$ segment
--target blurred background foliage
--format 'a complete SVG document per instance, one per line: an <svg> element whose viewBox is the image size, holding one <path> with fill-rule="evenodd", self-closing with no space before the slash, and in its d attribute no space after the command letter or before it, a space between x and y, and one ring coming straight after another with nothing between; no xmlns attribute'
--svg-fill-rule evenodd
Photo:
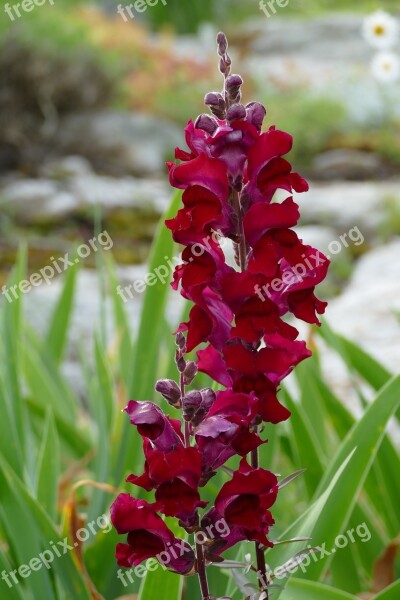
<svg viewBox="0 0 400 600"><path fill-rule="evenodd" d="M28 12L10 26L7 18L2 18L0 24L0 76L3 82L0 99L2 138L12 145L32 134L40 122L73 111L109 106L124 109L144 111L166 117L182 125L196 112L202 111L203 90L220 85L212 55L200 60L176 52L173 45L174 34L193 34L202 29L207 36L207 24L216 23L230 35L238 50L238 61L249 52L247 36L238 33L238 26L247 18L263 18L256 1L243 3L236 0L194 0L190 2L170 0L167 7L160 3L126 23L116 12L117 2L88 2L59 0L51 9ZM246 98L260 93L268 106L270 121L292 132L296 138L295 159L299 167L307 166L320 152L337 147L361 149L379 153L392 165L400 165L399 134L393 136L393 118L385 114L379 122L354 123L349 120L345 106L336 99L309 91L306 81L257 81L257 72L247 74ZM291 0L284 10L285 18L308 18L328 14L333 10L365 13L376 8L396 9L397 0L382 2L363 0L351 3L347 0ZM157 39L153 38L148 28L158 33ZM19 123L22 110L26 119Z"/></svg>

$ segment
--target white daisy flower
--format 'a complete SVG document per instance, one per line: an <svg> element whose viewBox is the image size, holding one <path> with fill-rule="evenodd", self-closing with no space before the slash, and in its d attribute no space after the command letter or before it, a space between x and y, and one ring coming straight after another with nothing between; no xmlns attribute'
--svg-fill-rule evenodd
<svg viewBox="0 0 400 600"><path fill-rule="evenodd" d="M397 20L394 17L382 10L379 10L365 18L363 26L363 33L365 40L372 46L381 49L386 49L391 47L396 44L398 40L399 28Z"/></svg>
<svg viewBox="0 0 400 600"><path fill-rule="evenodd" d="M372 61L371 65L372 73L376 79L384 83L392 83L398 80L400 76L400 59L396 54L389 52L381 52L376 54Z"/></svg>

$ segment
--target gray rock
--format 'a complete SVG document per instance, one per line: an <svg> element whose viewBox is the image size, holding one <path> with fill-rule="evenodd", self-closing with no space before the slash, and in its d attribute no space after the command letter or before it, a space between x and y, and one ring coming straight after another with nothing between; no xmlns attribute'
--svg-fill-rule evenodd
<svg viewBox="0 0 400 600"><path fill-rule="evenodd" d="M0 206L13 215L17 222L24 224L37 224L43 222L50 221L54 223L61 222L67 217L71 217L81 214L97 205L101 207L104 216L117 209L136 209L154 212L155 216L164 212L170 201L171 191L167 182L130 177L118 178L97 175L83 168L86 162L63 165L63 177L59 179L61 172L57 163L52 171L48 164L46 170L49 174L53 173L55 179L21 179L7 183L0 191ZM69 173L65 170L66 166L70 169Z"/></svg>
<svg viewBox="0 0 400 600"><path fill-rule="evenodd" d="M61 122L56 142L59 151L64 154L78 154L87 158L98 171L120 176L129 174L143 176L151 174L158 174L165 171L165 158L171 155L175 146L183 142L183 134L176 126L158 117L120 112L108 110L100 112L78 114L67 117Z"/></svg>
<svg viewBox="0 0 400 600"><path fill-rule="evenodd" d="M341 296L331 301L327 309L326 318L331 327L337 332L358 344L394 373L399 371L400 357L400 346L398 341L400 336L400 263L397 259L400 252L400 238L385 246L375 249L359 260L349 285ZM351 407L356 400L350 376L342 361L331 351L325 348L322 353L324 369L327 379L347 404Z"/></svg>
<svg viewBox="0 0 400 600"><path fill-rule="evenodd" d="M48 219L55 220L61 220L75 210L76 206L76 200L72 194L66 190L60 190L56 182L50 180L46 180L24 179L26 180L18 180L5 186L1 191L0 196L0 206L13 214L17 221L26 224L36 224Z"/></svg>
<svg viewBox="0 0 400 600"><path fill-rule="evenodd" d="M322 153L313 160L312 169L315 178L327 180L363 180L375 178L378 179L387 174L382 158L375 154L349 149L337 149Z"/></svg>
<svg viewBox="0 0 400 600"><path fill-rule="evenodd" d="M315 225L309 225L295 228L296 232L300 239L302 239L305 244L310 245L316 248L325 253L327 253L330 242L337 239L337 232L333 228Z"/></svg>
<svg viewBox="0 0 400 600"><path fill-rule="evenodd" d="M70 189L80 207L91 207L97 204L101 206L105 215L113 209L124 208L138 208L152 210L158 213L163 212L168 205L171 194L166 182L146 179L138 179L133 177L117 178L92 174L88 174L73 179L70 184Z"/></svg>
<svg viewBox="0 0 400 600"><path fill-rule="evenodd" d="M389 198L400 214L400 189L398 180L390 180L386 182L337 182L326 184L312 182L309 193L296 195L296 200L300 206L303 224L315 223L322 224L332 227L338 232L342 234L357 226L367 239L376 237L380 225L387 220L387 202Z"/></svg>
<svg viewBox="0 0 400 600"><path fill-rule="evenodd" d="M57 179L68 179L68 178L86 175L92 173L92 168L88 160L81 156L68 156L45 161L39 170L39 175L46 178Z"/></svg>
<svg viewBox="0 0 400 600"><path fill-rule="evenodd" d="M285 55L301 55L332 61L340 60L347 62L350 55L352 60L363 59L366 52L366 44L361 34L363 15L333 14L307 20L307 28L303 19L290 18L279 14L279 8L277 14L270 18L258 19L247 23L241 28L241 32L250 42L249 46L252 52L264 55L280 54Z"/></svg>

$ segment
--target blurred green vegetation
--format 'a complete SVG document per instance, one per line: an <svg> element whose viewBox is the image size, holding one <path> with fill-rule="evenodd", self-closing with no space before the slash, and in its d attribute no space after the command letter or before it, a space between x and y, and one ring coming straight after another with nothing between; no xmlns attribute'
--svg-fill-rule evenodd
<svg viewBox="0 0 400 600"><path fill-rule="evenodd" d="M136 15L135 19L147 21L156 29L166 27L180 33L195 33L201 23L218 23L223 27L228 27L241 22L246 18L255 17L264 18L259 7L259 0L209 0L167 0L167 7L160 2L140 15ZM398 0L337 0L289 0L288 6L276 10L292 16L308 18L338 11L364 13L379 9L384 9L395 13L400 11ZM108 14L116 16L116 9L118 5L125 6L129 4L128 0L57 0L56 5L50 9L52 13L82 6L96 6L104 9ZM45 12L36 10L25 14L23 20L31 22L39 18L38 13ZM0 24L0 31L10 25L8 19L1 19ZM51 12L47 9L46 14Z"/></svg>

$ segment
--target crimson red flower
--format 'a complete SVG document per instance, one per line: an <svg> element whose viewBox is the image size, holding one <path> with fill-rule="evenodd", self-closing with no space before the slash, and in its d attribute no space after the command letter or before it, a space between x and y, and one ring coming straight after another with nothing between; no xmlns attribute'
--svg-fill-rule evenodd
<svg viewBox="0 0 400 600"><path fill-rule="evenodd" d="M201 500L198 490L201 474L201 454L197 448L180 446L172 451L165 453L152 447L150 442L145 440L144 444L145 464L145 472L139 477L131 474L127 479L128 482L142 487L148 491L155 489L155 509L167 516L175 516L184 522L191 523L195 520L194 516L197 508L204 508L208 503Z"/></svg>
<svg viewBox="0 0 400 600"><path fill-rule="evenodd" d="M243 195L247 205L254 204L259 202L270 203L277 189L282 189L290 193L293 191L304 192L308 190L308 184L296 173L292 173L290 163L280 157L287 154L292 149L292 136L271 126L267 132L261 134L253 146L249 149L245 185Z"/></svg>
<svg viewBox="0 0 400 600"><path fill-rule="evenodd" d="M294 202L292 196L280 203L276 202L267 205L260 203L252 205L246 214L243 223L245 235L249 245L253 247L263 234L270 230L294 227L298 222L300 215L298 205Z"/></svg>
<svg viewBox="0 0 400 600"><path fill-rule="evenodd" d="M182 244L188 244L202 241L211 230L226 232L231 228L232 208L215 193L206 187L198 185L192 185L185 190L182 197L184 208L180 210L175 218L166 221L166 226L173 231L173 236L175 241Z"/></svg>
<svg viewBox="0 0 400 600"><path fill-rule="evenodd" d="M138 500L127 494L120 494L116 499L110 509L112 522L118 534L127 534L127 543L118 543L116 549L116 556L118 565L129 568L137 565L149 558L157 557L161 563L177 573L186 574L194 567L194 554L189 545L176 538L161 518L156 513L153 507L143 500ZM173 548L181 548L183 543L183 549L179 555Z"/></svg>
<svg viewBox="0 0 400 600"><path fill-rule="evenodd" d="M278 306L269 298L263 298L262 300L257 296L253 296L244 302L238 311L236 312L235 319L236 326L232 330L230 335L234 338L239 338L248 343L259 342L266 334L279 333L288 339L296 338L298 334L297 330L285 322L281 319Z"/></svg>
<svg viewBox="0 0 400 600"><path fill-rule="evenodd" d="M216 399L206 417L194 431L197 444L202 456L203 474L203 480L207 480L217 468L223 464L232 456L236 454L243 456L258 447L262 442L259 436L250 430L250 426L258 414L258 398L253 394L236 393L231 390L217 392Z"/></svg>
<svg viewBox="0 0 400 600"><path fill-rule="evenodd" d="M221 211L228 214L233 212L226 204L229 194L229 187L226 169L223 161L216 159L209 158L206 154L200 154L199 156L190 161L177 165L173 163L168 163L170 180L171 185L177 188L186 189L198 186L212 193L221 202ZM202 190L195 190L201 193Z"/></svg>
<svg viewBox="0 0 400 600"><path fill-rule="evenodd" d="M184 297L195 302L201 299L203 289L207 286L212 287L213 290L220 292L222 287L224 278L230 274L232 275L236 273L234 269L226 264L225 257L221 248L217 241L212 239L205 242L187 246L182 253L183 264L179 265L175 268L173 281L171 285L176 290L181 282L181 292Z"/></svg>
<svg viewBox="0 0 400 600"><path fill-rule="evenodd" d="M272 383L264 374L259 374L254 377L241 376L237 378L233 384L233 389L240 392L249 393L253 391L257 396L259 400L258 409L258 414L263 421L270 423L277 424L288 419L291 414L289 410L280 403L277 396L279 389L277 385Z"/></svg>
<svg viewBox="0 0 400 600"><path fill-rule="evenodd" d="M243 528L248 539L257 541L266 546L273 546L266 536L270 527L275 523L269 510L276 500L278 489L277 477L269 471L261 468L254 469L248 465L245 459L243 459L238 470L233 475L232 479L223 485L215 501L215 507L218 513L225 518L226 522Z"/></svg>
<svg viewBox="0 0 400 600"><path fill-rule="evenodd" d="M181 324L179 331L188 331L187 342L189 352L201 343L209 341L217 348L221 348L229 337L232 325L233 313L229 308L213 290L207 286L202 291L201 300L191 310L189 317L189 321Z"/></svg>

